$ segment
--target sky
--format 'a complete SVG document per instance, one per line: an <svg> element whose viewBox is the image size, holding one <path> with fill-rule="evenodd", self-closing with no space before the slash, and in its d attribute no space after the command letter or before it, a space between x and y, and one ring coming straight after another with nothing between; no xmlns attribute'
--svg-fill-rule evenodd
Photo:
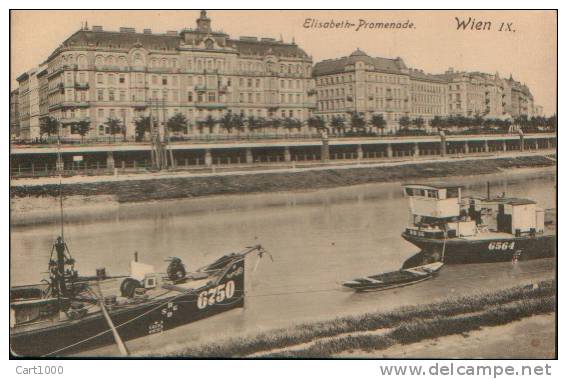
<svg viewBox="0 0 567 379"><path fill-rule="evenodd" d="M545 115L556 113L557 61L557 24L555 11L300 11L232 11L208 10L213 30L222 30L233 38L248 36L282 38L286 43L293 40L313 58L314 62L348 55L358 47L369 55L390 58L402 57L408 67L421 69L430 73L442 73L449 67L464 71L498 72L501 77L512 77L530 86L536 104L543 106ZM117 30L122 26L134 27L139 31L150 27L156 34L194 26L200 11L94 11L83 10L79 11L11 11L11 86L16 89L19 75L44 61L55 48L81 27L82 22L87 21L89 26L100 25L106 30ZM320 23L348 21L356 26L343 29L305 28L305 19L313 19ZM370 27L379 22L413 23L413 27L405 29L381 29ZM467 30L457 30L457 19L467 22L470 18ZM474 20L479 25L481 30L470 30ZM498 30L504 22L503 32ZM366 26L357 30L361 23Z"/></svg>

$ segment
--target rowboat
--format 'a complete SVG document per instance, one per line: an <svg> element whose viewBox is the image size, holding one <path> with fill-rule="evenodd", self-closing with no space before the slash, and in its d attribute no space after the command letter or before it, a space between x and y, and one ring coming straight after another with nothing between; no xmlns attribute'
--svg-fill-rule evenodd
<svg viewBox="0 0 567 379"><path fill-rule="evenodd" d="M371 291L379 291L416 284L432 278L438 273L443 266L443 262L436 262L428 264L399 270L359 278L349 281L342 282L343 286L354 290L358 292Z"/></svg>

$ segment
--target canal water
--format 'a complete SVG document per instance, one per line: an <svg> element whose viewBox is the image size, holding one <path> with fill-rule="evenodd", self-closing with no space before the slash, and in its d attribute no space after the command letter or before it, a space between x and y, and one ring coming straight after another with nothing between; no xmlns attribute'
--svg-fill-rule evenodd
<svg viewBox="0 0 567 379"><path fill-rule="evenodd" d="M416 248L399 237L408 220L407 206L399 183L382 183L318 191L230 196L204 199L191 199L119 206L110 210L105 219L90 220L88 213L81 220L65 225L65 236L80 273L86 275L94 274L96 268L104 267L109 275L126 274L134 252L138 252L140 261L165 269L165 257L179 256L191 271L224 254L255 244L261 244L272 254L275 261L265 258L258 262L256 256L247 260L247 298L244 310L236 310L152 338L157 345L204 341L209 338L246 333L311 320L332 318L339 315L388 308L395 305L429 302L453 292L464 293L481 290L490 282L490 287L514 283L541 273L553 274L554 261L522 262L514 267L509 263L494 265L476 265L468 267L447 267L440 278L415 287L380 293L357 295L340 289L338 282L356 277L399 268L405 259L417 252ZM464 184L464 195L485 193L488 180L493 195L503 192L507 195L535 199L541 208L555 208L555 170L512 170L501 174L449 179L453 183ZM54 223L34 226L18 226L11 229L11 285L36 282L44 277L52 243L60 228ZM147 342L132 342L142 350L148 347ZM443 286L434 285L443 277Z"/></svg>

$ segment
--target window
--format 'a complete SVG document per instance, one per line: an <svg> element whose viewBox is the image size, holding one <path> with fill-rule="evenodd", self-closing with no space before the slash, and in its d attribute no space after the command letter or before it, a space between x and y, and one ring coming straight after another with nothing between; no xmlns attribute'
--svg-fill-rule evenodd
<svg viewBox="0 0 567 379"><path fill-rule="evenodd" d="M103 84L104 81L103 74L97 74L97 84Z"/></svg>
<svg viewBox="0 0 567 379"><path fill-rule="evenodd" d="M187 96L188 102L193 102L193 92L188 92Z"/></svg>
<svg viewBox="0 0 567 379"><path fill-rule="evenodd" d="M113 89L109 89L108 92L109 101L113 101L115 100L114 91Z"/></svg>
<svg viewBox="0 0 567 379"><path fill-rule="evenodd" d="M167 85L168 81L167 82L167 77L162 77L162 85Z"/></svg>
<svg viewBox="0 0 567 379"><path fill-rule="evenodd" d="M120 101L126 101L126 91L120 91L119 98Z"/></svg>
<svg viewBox="0 0 567 379"><path fill-rule="evenodd" d="M119 77L119 82L120 84L124 84L125 82L125 77L122 73Z"/></svg>
<svg viewBox="0 0 567 379"><path fill-rule="evenodd" d="M208 95L208 101L211 102L215 102L216 100L216 96L214 92L209 92Z"/></svg>
<svg viewBox="0 0 567 379"><path fill-rule="evenodd" d="M104 91L101 89L100 88L97 92L97 101L104 101Z"/></svg>

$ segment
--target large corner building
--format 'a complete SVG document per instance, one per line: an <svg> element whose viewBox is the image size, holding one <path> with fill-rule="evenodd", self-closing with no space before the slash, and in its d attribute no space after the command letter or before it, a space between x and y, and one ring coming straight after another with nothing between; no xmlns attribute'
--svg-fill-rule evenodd
<svg viewBox="0 0 567 379"><path fill-rule="evenodd" d="M196 123L210 116L218 120L227 112L248 116L271 118L292 118L302 121L307 120L314 105L312 74L312 58L296 44L270 38L243 37L234 39L222 32L214 31L206 12L202 11L195 28L157 34L146 28L141 33L132 28L122 28L118 31L104 31L102 27L84 27L65 40L46 60L46 72L41 76L47 92L44 102L48 114L60 120L64 124L86 119L91 123L90 137L108 135L109 129L105 122L110 118L116 118L126 125L129 137L135 133L134 119L151 113L162 122L177 113L185 114L193 127L185 133L197 133ZM39 91L38 69L19 76L21 108L29 107L31 91ZM24 111L21 121L22 131L37 129L30 122L39 111L34 108L29 115ZM24 138L36 137L35 133L25 132ZM66 128L66 134L73 133L72 128Z"/></svg>

